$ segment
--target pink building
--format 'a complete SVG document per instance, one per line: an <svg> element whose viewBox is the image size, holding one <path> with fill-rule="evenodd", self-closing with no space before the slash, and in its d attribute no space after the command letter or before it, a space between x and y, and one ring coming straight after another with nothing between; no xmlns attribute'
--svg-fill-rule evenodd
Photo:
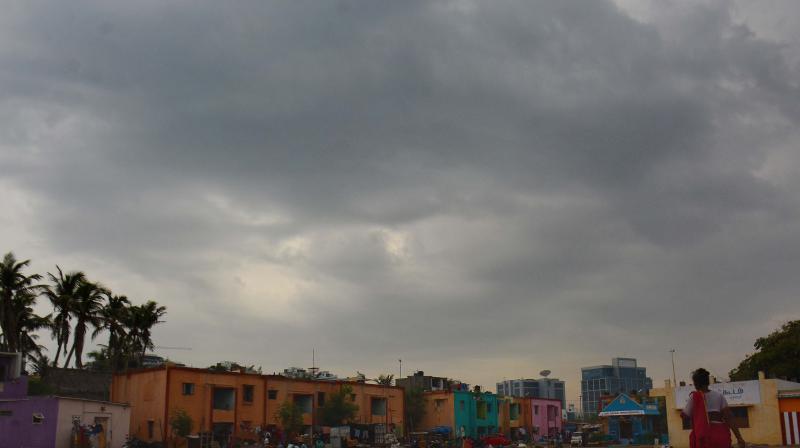
<svg viewBox="0 0 800 448"><path fill-rule="evenodd" d="M531 398L531 413L533 432L533 440L538 441L545 437L553 437L559 434L562 430L562 408L561 401L557 399L537 398Z"/></svg>

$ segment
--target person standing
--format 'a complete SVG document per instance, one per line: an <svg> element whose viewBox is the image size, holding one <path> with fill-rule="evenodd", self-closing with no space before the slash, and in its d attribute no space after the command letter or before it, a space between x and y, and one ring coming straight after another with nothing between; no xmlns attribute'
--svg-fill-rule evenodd
<svg viewBox="0 0 800 448"><path fill-rule="evenodd" d="M732 448L730 433L734 432L739 448L745 448L746 444L736 424L731 411L725 398L721 393L709 389L710 381L710 375L707 370L700 368L692 372L692 379L696 390L691 393L682 412L683 417L691 419L693 428L690 434L690 448Z"/></svg>

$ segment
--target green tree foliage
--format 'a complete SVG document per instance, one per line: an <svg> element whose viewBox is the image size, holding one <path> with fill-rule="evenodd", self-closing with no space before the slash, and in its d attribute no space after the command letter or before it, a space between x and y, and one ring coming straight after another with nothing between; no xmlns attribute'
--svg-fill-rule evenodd
<svg viewBox="0 0 800 448"><path fill-rule="evenodd" d="M800 380L800 328L800 319L785 324L779 329L765 337L758 338L754 344L756 352L748 356L735 368L729 372L731 380L738 381L756 379L759 371L763 371L769 377L785 378L792 380Z"/></svg>
<svg viewBox="0 0 800 448"><path fill-rule="evenodd" d="M24 272L28 267L31 260L18 261L13 253L9 251L0 262L0 330L2 334L0 341L0 350L14 352L22 352L25 356L31 351L35 352L39 351L39 345L32 342L36 339L29 334L30 328L24 327L32 325L36 326L41 322L39 317L33 313L33 306L41 286L37 283L42 277L37 274L28 275Z"/></svg>
<svg viewBox="0 0 800 448"><path fill-rule="evenodd" d="M423 419L426 412L426 400L422 388L414 388L405 390L405 417L411 430L415 430L420 421Z"/></svg>
<svg viewBox="0 0 800 448"><path fill-rule="evenodd" d="M109 332L108 344L102 350L89 354L92 368L100 370L115 370L121 367L127 368L132 360L138 367L146 351L153 349L152 330L155 325L160 324L167 309L151 300L141 305L132 305L125 296L115 295L98 283L89 281L82 271L64 272L58 265L56 274L48 273L49 284L39 284L40 275L26 273L30 260L19 261L10 251L0 261L0 351L22 352L24 361L31 358L34 368L39 368L42 359L49 361L43 354L44 347L38 343L39 333L47 329L56 343L56 351L52 365L57 367L61 354L66 355L63 367L68 367L74 354L76 368L83 368L83 351L88 335L93 339L103 332ZM48 299L53 308L53 314L42 316L35 314L34 310L40 295Z"/></svg>
<svg viewBox="0 0 800 448"><path fill-rule="evenodd" d="M71 350L67 357L67 361L65 365L69 365L69 360L74 352L75 355L75 366L79 369L83 369L83 350L86 340L86 335L90 326L96 328L101 325L100 314L103 307L103 297L109 292L101 284L85 281L77 288L74 307L72 311L72 314L76 321L74 330L73 345Z"/></svg>
<svg viewBox="0 0 800 448"><path fill-rule="evenodd" d="M276 419L280 422L282 428L289 438L300 433L303 428L303 414L301 409L295 402L288 400L282 403L275 414Z"/></svg>
<svg viewBox="0 0 800 448"><path fill-rule="evenodd" d="M383 374L379 375L376 381L378 385L390 386L393 384L394 376L393 374Z"/></svg>
<svg viewBox="0 0 800 448"><path fill-rule="evenodd" d="M191 417L184 409L176 408L171 413L169 422L173 437L185 438L190 435L193 429L193 421Z"/></svg>
<svg viewBox="0 0 800 448"><path fill-rule="evenodd" d="M57 349L53 363L57 366L61 354L67 355L68 343L71 333L71 321L76 299L78 287L86 281L85 273L79 271L64 273L60 267L56 265L57 275L48 272L47 276L52 284L43 286L43 294L50 302L54 309L53 326L51 330L52 335L57 344Z"/></svg>
<svg viewBox="0 0 800 448"><path fill-rule="evenodd" d="M345 385L340 388L339 391L333 393L326 399L324 404L320 409L320 419L323 426L340 426L355 418L359 408L352 400L352 387Z"/></svg>

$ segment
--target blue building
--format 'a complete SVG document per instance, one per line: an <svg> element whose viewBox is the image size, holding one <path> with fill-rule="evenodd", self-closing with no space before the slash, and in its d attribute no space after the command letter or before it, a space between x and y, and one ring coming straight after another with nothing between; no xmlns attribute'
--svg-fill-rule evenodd
<svg viewBox="0 0 800 448"><path fill-rule="evenodd" d="M657 425L657 420L660 415L658 403L655 399L648 402L645 398L641 404L624 393L622 393L604 407L598 415L602 418L605 432L615 440L638 444L652 444L653 440L652 436ZM661 438L660 434L656 437Z"/></svg>
<svg viewBox="0 0 800 448"><path fill-rule="evenodd" d="M652 379L647 377L646 368L637 366L637 360L633 358L612 358L612 365L602 365L582 368L581 395L581 403L584 416L596 415L600 412L602 403L600 399L604 396L615 396L622 393L629 394L635 394L650 390L652 386Z"/></svg>

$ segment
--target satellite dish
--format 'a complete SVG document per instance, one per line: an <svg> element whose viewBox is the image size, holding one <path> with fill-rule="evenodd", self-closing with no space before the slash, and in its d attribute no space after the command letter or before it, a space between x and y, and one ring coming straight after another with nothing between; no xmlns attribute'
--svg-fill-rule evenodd
<svg viewBox="0 0 800 448"><path fill-rule="evenodd" d="M538 373L543 377L546 377L550 375L551 373L551 371L549 370L543 370Z"/></svg>

